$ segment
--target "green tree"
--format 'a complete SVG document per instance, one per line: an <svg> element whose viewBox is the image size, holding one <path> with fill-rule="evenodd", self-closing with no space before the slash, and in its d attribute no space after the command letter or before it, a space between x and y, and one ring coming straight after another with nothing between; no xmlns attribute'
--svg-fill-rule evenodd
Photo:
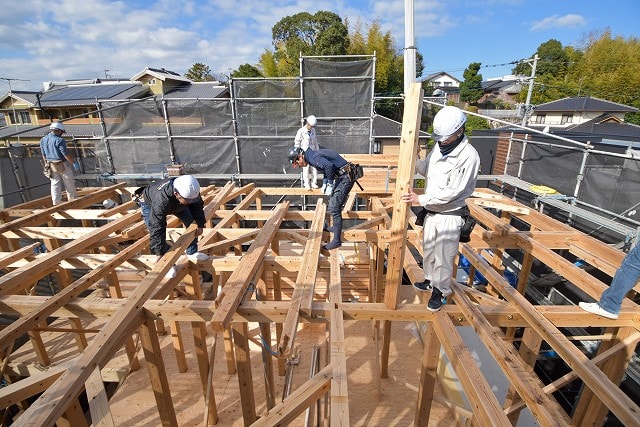
<svg viewBox="0 0 640 427"><path fill-rule="evenodd" d="M185 73L185 77L194 82L212 81L216 80L212 74L209 66L202 63L196 63Z"/></svg>
<svg viewBox="0 0 640 427"><path fill-rule="evenodd" d="M465 102L469 103L471 105L477 105L477 101L483 96L482 81L482 76L479 72L482 63L474 62L467 67L463 73L464 80L460 86L460 99Z"/></svg>
<svg viewBox="0 0 640 427"><path fill-rule="evenodd" d="M250 64L245 63L231 73L231 78L248 77L263 77L263 75L258 68Z"/></svg>
<svg viewBox="0 0 640 427"><path fill-rule="evenodd" d="M295 76L299 74L299 59L300 53L304 56L341 55L346 53L349 41L347 29L339 16L332 12L324 11L319 11L312 15L306 11L282 19L272 27L272 40L274 48L274 61L270 64L260 64L264 72L268 65L276 64L278 76Z"/></svg>

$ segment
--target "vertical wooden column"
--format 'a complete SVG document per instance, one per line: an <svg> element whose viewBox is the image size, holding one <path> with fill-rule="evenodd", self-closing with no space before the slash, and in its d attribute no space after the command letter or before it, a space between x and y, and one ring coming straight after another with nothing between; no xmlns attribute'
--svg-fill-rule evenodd
<svg viewBox="0 0 640 427"><path fill-rule="evenodd" d="M429 321L424 337L423 353L418 395L414 425L422 427L427 427L429 418L434 395L437 378L438 363L441 345L432 325Z"/></svg>
<svg viewBox="0 0 640 427"><path fill-rule="evenodd" d="M152 387L159 412L161 421L163 426L177 427L178 425L174 407L172 401L165 366L162 358L161 349L159 342L154 319L147 317L139 329L142 346L145 356L146 363L150 378L151 387Z"/></svg>
<svg viewBox="0 0 640 427"><path fill-rule="evenodd" d="M234 322L231 326L233 333L233 340L235 345L237 370L244 424L247 427L257 420L251 368L250 353L248 337L248 326L246 322L240 323Z"/></svg>
<svg viewBox="0 0 640 427"><path fill-rule="evenodd" d="M405 99L402 128L399 152L399 166L396 181L396 187L393 195L394 205L391 226L391 237L388 256L386 280L385 303L388 308L396 309L399 286L401 281L404 256L404 248L407 232L407 217L411 206L401 200L401 196L413 188L413 177L415 173L415 164L423 101L423 91L419 82L410 85L409 92Z"/></svg>
<svg viewBox="0 0 640 427"><path fill-rule="evenodd" d="M126 340L125 345L125 350L129 363L130 369L134 371L138 370L140 366L138 358L136 354L136 345L132 337L131 337ZM119 280L115 271L111 271L105 278L108 284L109 292L111 298L123 298Z"/></svg>
<svg viewBox="0 0 640 427"><path fill-rule="evenodd" d="M264 371L265 389L267 408L270 409L275 406L275 383L273 369L273 362L271 346L271 324L267 322L261 322L259 326L262 339L262 358ZM256 287L256 293L258 301L264 301L268 300L268 295L266 281L261 277Z"/></svg>

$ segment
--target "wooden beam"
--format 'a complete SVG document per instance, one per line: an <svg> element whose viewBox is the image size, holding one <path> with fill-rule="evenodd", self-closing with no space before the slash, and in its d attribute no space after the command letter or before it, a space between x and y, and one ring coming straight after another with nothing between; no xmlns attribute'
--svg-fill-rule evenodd
<svg viewBox="0 0 640 427"><path fill-rule="evenodd" d="M413 178L415 174L415 161L418 148L418 141L423 101L423 91L420 83L412 83L409 88L409 92L405 99L399 153L399 166L397 175L395 191L393 195L394 204L391 228L391 240L388 252L388 264L386 277L385 304L390 308L395 308L397 304L399 288L402 277L401 273L404 255L404 247L407 231L407 218L411 205L401 200L402 195L409 192L413 187Z"/></svg>
<svg viewBox="0 0 640 427"><path fill-rule="evenodd" d="M432 325L453 369L456 373L473 411L474 418L480 426L511 426L489 384L482 374L469 350L466 346L452 322L441 310L436 315Z"/></svg>
<svg viewBox="0 0 640 427"><path fill-rule="evenodd" d="M312 405L330 389L333 367L331 364L326 366L312 378L293 391L283 402L277 405L266 415L262 417L250 426L254 427L269 427L279 425L285 425L294 420L311 405Z"/></svg>
<svg viewBox="0 0 640 427"><path fill-rule="evenodd" d="M109 404L108 398L100 372L100 371L97 367L91 374L85 383L85 388L91 416L92 426L95 427L115 427Z"/></svg>
<svg viewBox="0 0 640 427"><path fill-rule="evenodd" d="M348 382L348 373L346 363L346 346L344 330L343 312L337 306L331 310L330 335L330 349L331 365L333 366L330 397L331 407L330 426L350 426ZM336 251L332 251L330 256L331 272L330 277L331 301L336 303L342 301L341 283L340 274L340 264L338 260Z"/></svg>
<svg viewBox="0 0 640 427"><path fill-rule="evenodd" d="M241 300L256 272L254 267L260 263L268 249L272 239L276 232L285 214L289 207L289 202L284 202L278 206L250 247L242 259L240 267L233 272L227 281L224 287L218 296L219 306L211 319L213 329L220 332L224 331L230 324L234 313L240 304Z"/></svg>
<svg viewBox="0 0 640 427"><path fill-rule="evenodd" d="M17 425L51 426L64 412L67 407L72 404L81 391L84 383L95 367L111 356L119 343L116 337L127 331L131 333L141 321L140 316L143 312L143 304L150 296L168 286L172 287L172 281L164 280L164 276L194 238L197 226L193 223L187 230L175 243L172 249L163 256L154 269L141 282L125 303L104 326L100 333L96 335L89 345L77 359L76 363L62 374L51 387L38 398L23 415Z"/></svg>
<svg viewBox="0 0 640 427"><path fill-rule="evenodd" d="M302 311L303 314L310 315L317 271L318 259L321 243L323 223L325 219L326 205L319 199L312 225L313 233L309 241L307 240L303 254L302 266L297 276L295 286L287 316L283 326L283 333L279 342L278 349L280 354L285 355L289 355L293 347L298 327L298 318Z"/></svg>

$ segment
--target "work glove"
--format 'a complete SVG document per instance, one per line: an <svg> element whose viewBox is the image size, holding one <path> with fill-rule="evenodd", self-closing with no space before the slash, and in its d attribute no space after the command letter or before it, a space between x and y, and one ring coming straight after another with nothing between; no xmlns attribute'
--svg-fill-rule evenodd
<svg viewBox="0 0 640 427"><path fill-rule="evenodd" d="M74 171L78 171L80 170L80 166L79 161L78 163L77 161L72 164L72 167Z"/></svg>
<svg viewBox="0 0 640 427"><path fill-rule="evenodd" d="M325 188L324 189L324 194L328 196L329 196L332 194L333 190L333 183L329 182L330 183L327 183Z"/></svg>

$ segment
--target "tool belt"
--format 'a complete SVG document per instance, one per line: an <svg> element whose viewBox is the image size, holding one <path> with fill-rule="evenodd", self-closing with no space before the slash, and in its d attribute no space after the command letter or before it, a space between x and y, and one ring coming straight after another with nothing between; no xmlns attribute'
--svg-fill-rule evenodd
<svg viewBox="0 0 640 427"><path fill-rule="evenodd" d="M462 243L466 243L470 241L470 235L477 221L470 214L468 207L466 206L452 211L440 212L431 211L424 208L417 214L415 224L419 226L423 226L426 216L438 214L443 215L452 215L461 216L464 221L460 231L460 237L459 241Z"/></svg>
<svg viewBox="0 0 640 427"><path fill-rule="evenodd" d="M360 178L364 176L364 172L362 167L358 164L351 163L347 163L337 171L339 176L346 175L348 176L351 182L356 182Z"/></svg>

